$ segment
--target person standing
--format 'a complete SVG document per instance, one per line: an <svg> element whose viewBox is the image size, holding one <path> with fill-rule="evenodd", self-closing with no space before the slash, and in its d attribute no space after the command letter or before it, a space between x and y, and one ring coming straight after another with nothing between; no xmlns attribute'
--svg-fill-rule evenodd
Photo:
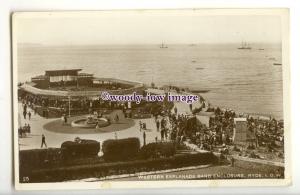
<svg viewBox="0 0 300 195"><path fill-rule="evenodd" d="M67 124L67 117L68 116L64 115L64 123Z"/></svg>
<svg viewBox="0 0 300 195"><path fill-rule="evenodd" d="M28 122L27 129L27 133L29 133L30 135L31 131L31 127L29 123Z"/></svg>
<svg viewBox="0 0 300 195"><path fill-rule="evenodd" d="M46 143L44 134L42 134L42 139L41 148L43 148L44 144L47 149L47 144Z"/></svg>
<svg viewBox="0 0 300 195"><path fill-rule="evenodd" d="M30 121L31 117L31 113L32 112L28 111L28 118Z"/></svg>
<svg viewBox="0 0 300 195"><path fill-rule="evenodd" d="M140 131L140 133L143 127L143 125L141 121L139 121Z"/></svg>
<svg viewBox="0 0 300 195"><path fill-rule="evenodd" d="M117 113L115 117L115 122L118 123L119 121L119 117Z"/></svg>
<svg viewBox="0 0 300 195"><path fill-rule="evenodd" d="M143 143L145 147L146 144L146 134L144 130L143 135Z"/></svg>
<svg viewBox="0 0 300 195"><path fill-rule="evenodd" d="M156 121L157 132L159 132L159 129L160 123L158 119Z"/></svg>
<svg viewBox="0 0 300 195"><path fill-rule="evenodd" d="M23 112L24 119L26 119L26 116L27 114L25 110Z"/></svg>
<svg viewBox="0 0 300 195"><path fill-rule="evenodd" d="M34 115L36 115L37 111L37 107L35 105L34 107Z"/></svg>
<svg viewBox="0 0 300 195"><path fill-rule="evenodd" d="M165 140L164 139L164 129L162 129L160 133L161 133L161 141Z"/></svg>
<svg viewBox="0 0 300 195"><path fill-rule="evenodd" d="M23 112L27 113L27 104L25 103L23 107Z"/></svg>
<svg viewBox="0 0 300 195"><path fill-rule="evenodd" d="M168 133L167 129L164 129L164 137L167 141L168 137Z"/></svg>
<svg viewBox="0 0 300 195"><path fill-rule="evenodd" d="M231 166L234 167L235 160L233 156L231 158Z"/></svg>

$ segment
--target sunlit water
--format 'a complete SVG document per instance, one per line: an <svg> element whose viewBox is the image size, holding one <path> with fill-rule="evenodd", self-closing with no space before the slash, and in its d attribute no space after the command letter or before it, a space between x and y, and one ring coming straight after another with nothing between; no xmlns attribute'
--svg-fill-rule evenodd
<svg viewBox="0 0 300 195"><path fill-rule="evenodd" d="M33 76L44 74L44 70L59 69L82 68L83 72L92 73L96 76L103 77L113 77L123 79L139 81L149 84L153 81L156 85L174 85L182 87L188 87L192 89L202 90L206 89L211 91L202 95L214 106L224 107L233 109L239 112L254 113L259 113L265 115L271 115L279 118L283 118L282 75L282 67L273 65L274 61L281 63L281 49L280 45L253 45L252 50L240 50L236 48L240 45L203 45L199 44L194 46L188 45L168 45L168 48L162 49L157 45L127 45L113 46L109 45L93 46L50 46L20 46L18 50L18 80L21 81L29 80ZM261 51L257 48L265 48ZM275 58L275 61L269 58Z"/></svg>

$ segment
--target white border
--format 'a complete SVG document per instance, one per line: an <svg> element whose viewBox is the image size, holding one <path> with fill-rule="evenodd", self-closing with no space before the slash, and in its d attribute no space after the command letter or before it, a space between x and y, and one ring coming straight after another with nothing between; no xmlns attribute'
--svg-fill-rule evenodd
<svg viewBox="0 0 300 195"><path fill-rule="evenodd" d="M19 183L18 174L18 145L17 141L14 142L15 172L15 185L17 190L41 190L46 189L50 190L59 189L100 189L123 188L151 188L190 187L210 187L233 186L285 186L291 184L291 161L290 148L291 144L290 129L290 98L289 91L290 85L289 58L289 18L287 9L203 9L190 10L188 9L184 9L182 10L144 10L143 13L150 14L163 14L166 12L178 15L196 13L202 15L229 15L277 15L281 17L282 23L282 43L283 54L282 58L283 62L284 108L285 134L285 157L286 161L285 168L285 179L250 179L214 180L198 180L162 181L128 181L116 182L109 181L88 183L86 182L49 183L29 184ZM82 13L82 16L91 15L96 17L99 14L134 14L139 12L132 10L119 11L85 12L52 12L53 17L58 17L67 15L71 17ZM14 92L13 96L15 105L17 105L17 88L15 87L17 84L17 54L16 45L17 41L13 35L13 86ZM13 32L17 32L17 17L40 17L47 13L38 12L24 13L19 12L13 15ZM14 112L14 128L15 126L14 140L18 140L17 130L18 116L18 112Z"/></svg>

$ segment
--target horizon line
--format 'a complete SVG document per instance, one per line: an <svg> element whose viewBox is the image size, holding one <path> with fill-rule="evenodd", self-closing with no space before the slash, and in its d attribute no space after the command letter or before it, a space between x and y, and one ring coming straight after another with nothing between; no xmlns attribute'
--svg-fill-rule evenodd
<svg viewBox="0 0 300 195"><path fill-rule="evenodd" d="M162 43L162 42L156 43L107 43L103 44L99 43L92 43L82 44L78 43L72 44L53 44L37 43L21 42L16 44L19 46L20 45L27 45L46 46L91 46L110 45L161 45ZM226 42L216 43L218 42L206 43L197 42L189 43L171 43L163 42L163 43L167 45L208 45L217 45L236 44L241 44L242 42L242 41L240 42ZM246 43L253 44L269 44L267 45L274 44L282 44L282 42L268 42L250 41Z"/></svg>

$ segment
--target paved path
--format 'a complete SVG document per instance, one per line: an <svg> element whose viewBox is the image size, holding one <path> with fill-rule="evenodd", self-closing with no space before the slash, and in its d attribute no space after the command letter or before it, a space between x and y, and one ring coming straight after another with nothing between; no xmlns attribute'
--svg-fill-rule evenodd
<svg viewBox="0 0 300 195"><path fill-rule="evenodd" d="M37 149L41 147L42 134L45 134L46 142L48 147L60 147L64 141L73 141L77 137L84 139L90 139L99 141L102 144L104 140L111 139L115 139L115 132L102 132L87 134L61 133L48 131L42 127L47 123L57 120L59 118L51 119L47 119L40 116L32 114L31 120L27 119L29 118L24 119L21 113L19 117L19 121L23 126L25 123L29 123L31 127L31 134L23 138L19 138L19 142L20 150ZM143 142L143 131L139 131L139 121L147 124L147 130L145 130L146 134L146 143L154 142L156 136L160 141L160 132L157 132L155 122L153 117L148 119L134 119L134 125L126 129L118 131L116 133L118 139L132 137L138 137L142 146ZM19 112L22 113L22 106L19 102ZM33 111L30 112L33 113Z"/></svg>
<svg viewBox="0 0 300 195"><path fill-rule="evenodd" d="M156 136L160 141L160 132L156 132L156 126L154 118L146 119L134 119L134 125L126 129L120 131L114 132L99 132L86 134L80 133L63 133L59 131L55 132L46 130L43 126L48 123L55 121L60 118L51 119L47 119L34 114L31 110L32 116L31 120L24 119L22 115L22 106L20 102L18 105L19 109L20 117L19 115L21 125L28 124L29 123L31 127L31 134L23 138L19 138L19 142L20 150L33 149L40 148L41 144L41 137L43 133L46 138L46 142L48 147L60 147L64 141L73 141L76 137L80 137L82 139L90 139L99 141L101 144L104 140L111 139L115 139L116 134L118 139L132 137L137 137L140 139L140 143L143 144L143 131L140 131L139 122L146 123L147 128L146 133L146 143L154 142ZM174 102L178 114L185 114L189 115L192 114L189 104L182 102ZM150 89L147 91L156 94L165 94L164 90L154 89ZM201 103L198 101L192 104L193 108L197 108L201 106ZM192 94L183 92L180 94L175 92L171 92L172 95L190 95ZM174 108L172 111L174 112Z"/></svg>

